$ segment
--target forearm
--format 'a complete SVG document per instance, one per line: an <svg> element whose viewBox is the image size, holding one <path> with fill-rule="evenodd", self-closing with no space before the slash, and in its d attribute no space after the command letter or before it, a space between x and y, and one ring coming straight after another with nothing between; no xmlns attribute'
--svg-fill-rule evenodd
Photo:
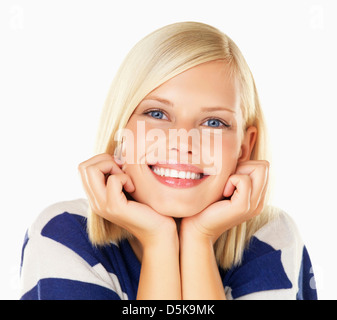
<svg viewBox="0 0 337 320"><path fill-rule="evenodd" d="M137 295L137 300L181 300L181 287L179 261L179 241L177 235L175 239L172 235L172 238L165 238L158 241L152 245L143 249L142 263L139 283Z"/></svg>
<svg viewBox="0 0 337 320"><path fill-rule="evenodd" d="M222 282L219 272L214 253L212 241L195 237L191 234L185 233L181 233L180 242L180 249L181 255L180 259L182 286L182 299L187 300L222 300L226 299Z"/></svg>

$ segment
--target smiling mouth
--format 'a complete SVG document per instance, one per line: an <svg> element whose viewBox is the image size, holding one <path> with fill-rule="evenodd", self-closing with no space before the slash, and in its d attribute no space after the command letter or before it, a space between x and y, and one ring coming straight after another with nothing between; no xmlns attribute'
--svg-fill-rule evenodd
<svg viewBox="0 0 337 320"><path fill-rule="evenodd" d="M182 179L199 180L203 178L205 174L201 173L198 173L190 171L178 170L170 168L167 168L159 167L155 165L149 165L149 168L158 176L171 178Z"/></svg>
<svg viewBox="0 0 337 320"><path fill-rule="evenodd" d="M172 188L176 188L180 189L191 188L197 186L210 176L201 172L202 170L194 166L190 165L163 165L165 166L157 165L148 165L148 167L154 176L160 183Z"/></svg>

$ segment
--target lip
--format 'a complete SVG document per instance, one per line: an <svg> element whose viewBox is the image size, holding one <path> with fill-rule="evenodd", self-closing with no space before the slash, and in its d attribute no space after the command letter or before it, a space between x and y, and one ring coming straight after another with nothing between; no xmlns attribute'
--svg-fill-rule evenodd
<svg viewBox="0 0 337 320"><path fill-rule="evenodd" d="M167 186L174 188L189 188L194 187L198 185L204 181L209 177L209 175L205 175L200 179L185 179L175 178L156 175L151 168L153 165L148 165L149 170L150 170L156 179L161 183ZM154 165L163 168L175 169L178 171L189 171L197 173L202 173L204 172L200 169L192 165L184 164L158 164Z"/></svg>

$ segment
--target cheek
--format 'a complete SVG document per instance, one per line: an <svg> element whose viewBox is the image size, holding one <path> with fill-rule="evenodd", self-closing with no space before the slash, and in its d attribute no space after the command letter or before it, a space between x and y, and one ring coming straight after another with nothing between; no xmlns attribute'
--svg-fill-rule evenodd
<svg viewBox="0 0 337 320"><path fill-rule="evenodd" d="M167 151L165 147L167 143L166 135L166 131L156 128L152 127L144 121L132 121L132 118L126 127L128 136L128 141L126 141L123 155L126 159L129 164L142 164L155 162L155 160L165 160Z"/></svg>
<svg viewBox="0 0 337 320"><path fill-rule="evenodd" d="M227 173L232 173L235 169L237 164L240 148L239 139L234 135L221 135L223 136L214 137L210 144L203 145L202 153L203 157L203 161L205 165L204 168L206 168L206 173L212 175L219 175L223 178Z"/></svg>
<svg viewBox="0 0 337 320"><path fill-rule="evenodd" d="M219 156L222 160L223 166L228 167L232 167L233 164L236 167L239 156L239 152L240 148L239 146L238 139L224 139L224 140L221 147L221 152L218 152Z"/></svg>

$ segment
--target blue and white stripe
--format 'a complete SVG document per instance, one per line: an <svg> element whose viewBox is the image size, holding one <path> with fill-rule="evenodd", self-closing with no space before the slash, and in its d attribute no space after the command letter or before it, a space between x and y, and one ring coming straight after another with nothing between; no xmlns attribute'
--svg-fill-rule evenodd
<svg viewBox="0 0 337 320"><path fill-rule="evenodd" d="M26 300L82 299L95 300L136 299L140 270L141 266L127 240L100 247L93 247L88 238L86 220L88 204L84 198L55 204L45 209L29 229L25 238L22 252L21 275L21 299ZM309 285L313 283L313 274L309 256L293 221L283 211L279 211L278 217L263 227L253 236L249 248L245 251L242 265L233 268L226 272L220 269L224 287L228 299L317 299L316 290Z"/></svg>

